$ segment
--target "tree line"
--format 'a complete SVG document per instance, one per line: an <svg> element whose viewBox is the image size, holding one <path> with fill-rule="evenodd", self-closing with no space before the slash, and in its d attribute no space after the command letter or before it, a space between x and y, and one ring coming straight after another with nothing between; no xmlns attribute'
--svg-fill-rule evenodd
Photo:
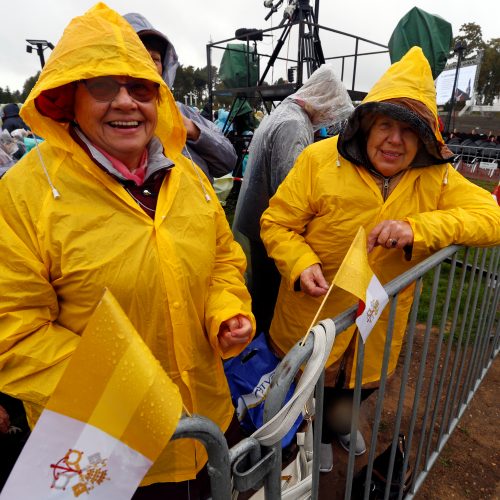
<svg viewBox="0 0 500 500"><path fill-rule="evenodd" d="M474 59L482 50L482 61L477 82L476 93L478 102L489 106L500 94L500 38L494 38L484 42L481 27L475 23L467 23L461 26L459 33L454 39L449 57L451 60L455 55L453 49L458 41L465 42L466 48L463 53L464 60ZM191 93L195 95L186 101L195 104L200 108L208 101L208 66L200 68L180 65L177 72L174 86L172 90L175 99L181 102L185 102L185 97ZM25 81L22 91L17 90L11 91L8 87L0 88L0 103L17 102L24 102L37 80L40 72ZM218 71L216 67L212 67L212 76L215 88L222 88L222 83L218 76ZM216 102L220 105L231 105L232 98L222 98L218 97ZM279 81L275 83L283 83Z"/></svg>
<svg viewBox="0 0 500 500"><path fill-rule="evenodd" d="M492 105L495 99L500 96L500 38L494 38L485 42L483 38L481 27L475 23L467 23L462 25L457 36L453 40L453 47L456 47L457 42L465 42L466 47L463 52L463 61L474 59L478 56L480 51L482 51L482 60L477 81L476 94L477 102L486 105ZM450 52L450 58L454 57L454 52Z"/></svg>
<svg viewBox="0 0 500 500"><path fill-rule="evenodd" d="M208 100L208 67L198 68L191 66L184 66L180 65L176 73L175 84L172 90L175 99L181 102L186 102L184 97L191 93L196 97L192 97L193 104L196 102L199 107L203 106ZM4 88L0 87L0 103L4 104L13 102L20 103L24 102L38 79L40 72L27 79L24 84L22 91L17 90L12 91L8 86ZM214 79L216 86L220 85L217 68L212 66L212 78Z"/></svg>

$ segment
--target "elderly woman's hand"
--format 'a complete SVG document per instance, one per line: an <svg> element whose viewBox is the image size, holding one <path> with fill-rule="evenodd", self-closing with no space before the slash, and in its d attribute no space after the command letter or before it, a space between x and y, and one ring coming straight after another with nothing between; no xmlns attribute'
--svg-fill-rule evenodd
<svg viewBox="0 0 500 500"><path fill-rule="evenodd" d="M313 297L318 297L326 294L329 288L329 286L323 275L321 267L319 264L315 264L305 269L300 275L300 282L301 290L309 295Z"/></svg>
<svg viewBox="0 0 500 500"><path fill-rule="evenodd" d="M247 343L252 333L252 325L250 320L246 317L240 314L225 321L221 324L218 335L219 343L223 351L224 351L235 345Z"/></svg>
<svg viewBox="0 0 500 500"><path fill-rule="evenodd" d="M387 249L395 249L393 248L403 249L408 246L413 246L414 236L411 226L408 222L397 220L385 220L376 226L369 234L367 240L367 250L369 254L375 246L381 246Z"/></svg>

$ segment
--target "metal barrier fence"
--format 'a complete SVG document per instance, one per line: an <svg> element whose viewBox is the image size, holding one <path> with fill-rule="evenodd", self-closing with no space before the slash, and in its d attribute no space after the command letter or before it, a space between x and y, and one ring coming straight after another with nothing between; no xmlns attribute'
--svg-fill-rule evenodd
<svg viewBox="0 0 500 500"><path fill-rule="evenodd" d="M333 472L319 477L319 460L320 432L314 432L314 455L311 498L319 498L319 484L328 484L328 498L369 498L373 489L382 485L383 498L411 499L419 489L458 423L500 349L500 247L481 249L452 246L440 251L387 284L385 288L390 298L390 317L387 330L379 389L370 397L373 401L361 404L361 378L364 360L364 349L361 342L358 351L351 436L361 427L368 445L368 454L361 458L355 458L353 443L346 460L335 461ZM214 424L202 418L190 418L182 420L174 438L194 437L207 444L213 500L231 499L231 485L240 492L264 486L266 499L281 499L281 444L264 449L254 438L247 438L228 451L223 435ZM304 346L296 344L279 365L266 400L265 417L266 422L279 411L292 381L312 351L313 340L310 336ZM388 381L387 372L394 323L399 293L412 284L416 284L405 339L395 374ZM356 306L334 318L338 336L354 323ZM316 386L316 428L321 428L323 380L322 376ZM387 479L385 483L377 481L382 474ZM379 466L382 457L385 461L382 472ZM401 453L402 443L406 449Z"/></svg>
<svg viewBox="0 0 500 500"><path fill-rule="evenodd" d="M488 143L479 145L471 141L471 143L451 144L447 144L450 150L456 155L453 160L453 164L456 169L468 173L482 172L491 177L500 175L500 144Z"/></svg>

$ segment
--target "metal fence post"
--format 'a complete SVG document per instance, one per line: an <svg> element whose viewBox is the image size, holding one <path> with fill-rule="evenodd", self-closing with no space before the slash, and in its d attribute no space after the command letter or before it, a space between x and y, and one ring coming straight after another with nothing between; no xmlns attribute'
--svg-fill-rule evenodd
<svg viewBox="0 0 500 500"><path fill-rule="evenodd" d="M178 424L172 439L190 438L200 440L206 448L208 455L208 462L207 467L211 485L212 500L227 500L231 498L231 481L229 461L229 454L226 440L222 432L218 426L210 420L202 416L194 415L191 417L182 417Z"/></svg>

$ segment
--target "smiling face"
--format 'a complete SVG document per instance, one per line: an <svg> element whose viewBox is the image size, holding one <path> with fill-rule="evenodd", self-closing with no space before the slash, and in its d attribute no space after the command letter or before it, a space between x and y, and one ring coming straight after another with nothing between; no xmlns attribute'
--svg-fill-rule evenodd
<svg viewBox="0 0 500 500"><path fill-rule="evenodd" d="M137 168L141 157L147 145L153 137L157 122L157 103L156 98L146 102L137 101L132 98L125 87L120 87L119 91L111 101L107 102L98 101L91 96L85 84L79 83L76 90L74 111L76 121L83 132L91 142L122 162L131 170ZM135 79L123 76L113 76L114 80L120 83L129 83Z"/></svg>
<svg viewBox="0 0 500 500"><path fill-rule="evenodd" d="M392 176L405 169L407 169L415 157L419 146L419 139L416 133L404 122L399 121L384 115L378 115L368 133L367 148L368 157L375 169L381 174L386 177Z"/></svg>

